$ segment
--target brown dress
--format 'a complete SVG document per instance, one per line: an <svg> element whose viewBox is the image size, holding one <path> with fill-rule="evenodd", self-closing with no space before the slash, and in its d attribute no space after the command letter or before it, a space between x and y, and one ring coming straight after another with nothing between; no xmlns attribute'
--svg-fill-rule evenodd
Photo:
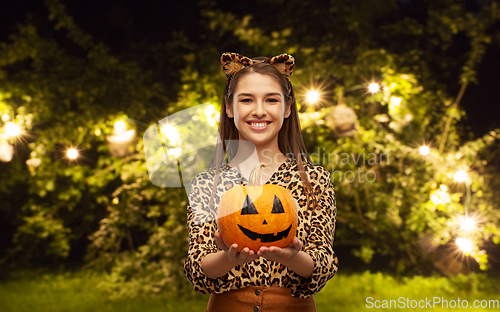
<svg viewBox="0 0 500 312"><path fill-rule="evenodd" d="M211 294L209 300L206 312L231 312L235 311L242 312L305 312L317 312L313 296L306 299L291 296L291 292L289 288L275 287L265 287L249 286L249 287L233 290L219 294Z"/></svg>

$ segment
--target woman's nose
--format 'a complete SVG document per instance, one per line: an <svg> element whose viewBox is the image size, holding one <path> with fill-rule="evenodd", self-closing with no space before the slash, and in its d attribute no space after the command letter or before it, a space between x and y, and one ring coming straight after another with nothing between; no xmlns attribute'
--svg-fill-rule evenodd
<svg viewBox="0 0 500 312"><path fill-rule="evenodd" d="M262 102L258 101L255 105L254 108L253 112L252 112L254 116L259 117L259 118L263 116L267 115L267 113L265 109L264 104Z"/></svg>

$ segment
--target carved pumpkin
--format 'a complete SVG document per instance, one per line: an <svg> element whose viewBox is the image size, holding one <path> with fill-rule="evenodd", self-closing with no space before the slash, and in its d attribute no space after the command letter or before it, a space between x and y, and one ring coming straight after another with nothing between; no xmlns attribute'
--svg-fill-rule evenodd
<svg viewBox="0 0 500 312"><path fill-rule="evenodd" d="M297 214L297 205L290 191L281 186L268 184L260 186L262 164L259 164L251 173L248 186L241 186L233 187L222 196L218 209L218 228L224 242L227 246L238 243L238 253L245 247L257 252L261 246L271 247L269 246L287 247L295 237L298 219Z"/></svg>
<svg viewBox="0 0 500 312"><path fill-rule="evenodd" d="M349 137L354 135L354 133L358 131L359 126L358 126L356 114L354 110L344 104L340 104L334 107L333 112L325 117L325 122L328 127L332 130L337 138Z"/></svg>

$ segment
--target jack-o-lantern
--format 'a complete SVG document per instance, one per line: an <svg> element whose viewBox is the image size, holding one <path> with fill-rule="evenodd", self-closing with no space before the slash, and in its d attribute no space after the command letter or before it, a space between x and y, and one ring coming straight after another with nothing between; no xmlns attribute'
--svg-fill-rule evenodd
<svg viewBox="0 0 500 312"><path fill-rule="evenodd" d="M333 112L325 117L325 122L328 127L332 130L337 138L341 138L346 137L353 136L355 132L357 132L359 127L357 122L357 118L354 110L344 104L340 104L334 107Z"/></svg>
<svg viewBox="0 0 500 312"><path fill-rule="evenodd" d="M297 213L297 204L289 190L281 186L268 184L260 186L261 172L263 164L259 164L251 173L248 185L234 187L225 193L222 197L218 207L218 228L224 242L227 246L237 243L239 252L246 247L257 252L261 246L287 247L295 237L298 220Z"/></svg>

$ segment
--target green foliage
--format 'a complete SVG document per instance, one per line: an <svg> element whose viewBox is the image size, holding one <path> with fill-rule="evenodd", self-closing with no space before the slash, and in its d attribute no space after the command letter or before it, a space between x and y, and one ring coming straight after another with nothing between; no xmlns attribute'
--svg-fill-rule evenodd
<svg viewBox="0 0 500 312"><path fill-rule="evenodd" d="M61 3L54 1L46 1L59 34L68 37L80 50L75 54L53 39L47 39L32 25L18 25L18 32L12 35L9 43L2 43L0 49L2 83L0 106L3 124L11 120L24 129L16 149L29 151L19 155L1 170L2 199L8 204L1 206L2 213L8 216L16 230L13 236L13 245L4 261L10 257L13 262L36 263L67 258L75 241L90 241L86 265L109 269L112 274L149 274L143 285L153 285L156 291L168 282L175 288L182 274L182 261L187 239L185 228L185 193L180 189L161 189L152 185L149 178L141 140L134 140L129 147L129 157L110 156L107 137L113 134L115 121L121 120L137 133L143 133L153 120L147 120L146 113L160 115L167 105L158 105L158 99L164 99L165 87L154 81L152 73L139 67L135 62L123 61L112 55L103 44L96 43L76 26L71 17L67 16ZM68 159L65 154L68 147L76 147L81 155L75 160ZM10 143L16 142L16 138L9 138ZM11 194L6 199L2 194Z"/></svg>
<svg viewBox="0 0 500 312"><path fill-rule="evenodd" d="M465 116L459 105L461 95L450 94L444 83L451 76L465 90L467 84L477 82L475 69L491 40L489 30L500 17L498 2L492 1L475 15L465 10L463 1L422 1L425 17L418 18L398 16L402 4L391 0L380 6L370 1L337 1L327 4L305 1L267 1L261 10L240 15L221 10L211 1L201 2L203 32L194 41L177 32L165 46L140 47L126 55L115 55L79 28L59 1L47 0L47 7L57 35L70 41L72 49L42 33L35 24L20 25L8 42L0 44L0 97L1 127L11 120L25 130L20 139L0 137L15 145L18 153L13 161L0 164L0 209L15 230L8 258L29 262L67 258L75 241L85 241L88 246L85 264L106 271L98 287L115 297L137 297L166 290L182 292L191 287L183 276L182 265L187 249L186 194L181 188L159 188L151 183L144 155L142 135L149 126L168 115L207 102L220 109L221 95L226 82L218 61L222 51L235 51L250 56L291 53L298 59L292 80L300 109L303 135L313 161L330 171L336 189L339 230L336 234L336 245L351 246L355 255L368 263L381 254L389 260L388 266L399 273L461 272L443 259L443 255L452 254L451 260L465 256L456 246L455 239L466 236L474 244L467 256L486 270L488 263L483 244L500 241L498 204L500 196L494 192L500 185L497 172L499 129L475 140L461 141L465 131L456 122ZM334 111L336 103L344 103L356 112L359 128L354 137L336 138L324 119ZM107 137L113 135L113 126L119 119L139 135L128 147L127 156L111 156ZM414 280L410 282L429 289L463 287L466 291L479 289L484 281L473 276L447 280ZM363 294L396 282L393 278L365 273L355 283L336 278L340 285L354 283ZM459 216L477 215L477 228L467 234L457 227ZM466 38L470 48L459 57L454 57L452 51L457 35ZM322 101L314 106L306 102L305 95L310 88L322 89ZM468 171L470 183L458 183L453 180L455 172L462 168ZM66 148L77 146L81 156L75 160L66 159ZM370 95L365 88L373 80L380 85L381 91ZM418 149L423 143L430 147L429 156L421 156ZM196 138L201 142L210 140L202 130ZM181 137L193 131L182 126L178 130ZM163 66L147 67L145 57Z"/></svg>
<svg viewBox="0 0 500 312"><path fill-rule="evenodd" d="M454 100L442 83L455 68L461 68L457 81L465 88L469 82L476 82L475 69L491 40L488 30L498 19L497 2L492 2L476 14L466 11L463 1L428 2L422 3L426 18L395 18L399 4L392 0L382 9L373 7L370 1L361 1L354 5L341 1L326 7L320 3L288 1L286 7L278 2L269 2L256 14L238 15L214 8L204 12L210 39L221 47L239 42L239 53L250 55L273 55L284 52L293 53L298 61L292 80L302 112L301 119L305 141L314 161L331 172L336 186L339 211L338 218L344 230L337 233L337 244L355 246L354 254L369 263L376 254L389 255L391 267L400 272L427 272L438 270L445 274L461 270L442 263L443 247L452 248L454 256L462 253L454 243L457 238L465 235L475 246L469 254L484 270L487 266L487 257L481 245L491 240L498 241L492 229L499 226L492 185L498 184L498 177L485 164L495 160L500 131L494 132L474 141L464 142L460 140L461 129L456 124L465 114L458 106L461 94ZM336 139L323 120L333 111L335 102L341 102L354 109L358 117L359 131L353 138ZM460 62L451 57L454 41L460 34L471 44ZM468 234L459 229L458 218L465 215L477 215L477 229ZM307 90L316 87L323 91L323 102L310 106L304 96ZM455 172L466 167L471 183L460 184L453 180ZM381 91L370 96L365 89L371 80L379 83ZM419 152L419 145L430 145L430 154L424 157ZM283 21L279 25L262 22L267 19ZM477 157L482 154L488 154L485 158ZM466 184L472 189L467 193ZM440 189L446 186L446 193Z"/></svg>

